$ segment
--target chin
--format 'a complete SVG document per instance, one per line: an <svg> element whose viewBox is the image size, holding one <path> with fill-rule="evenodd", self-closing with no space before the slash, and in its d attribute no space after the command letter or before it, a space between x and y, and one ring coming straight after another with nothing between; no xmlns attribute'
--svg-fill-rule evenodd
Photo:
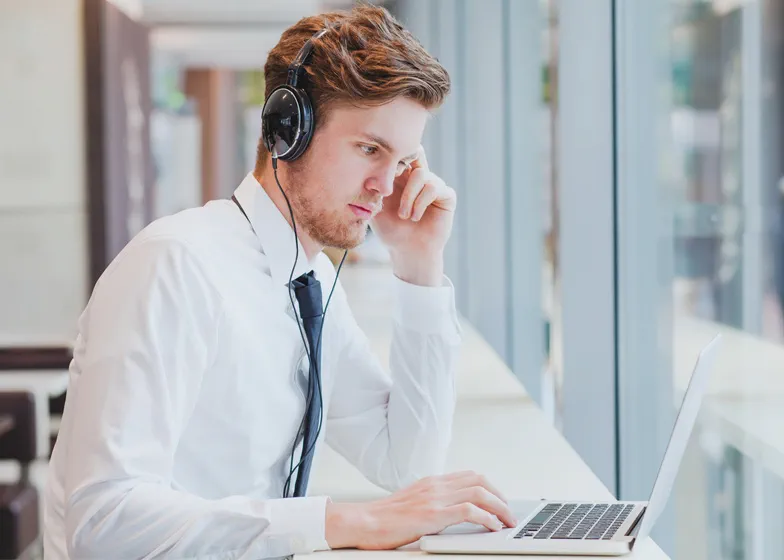
<svg viewBox="0 0 784 560"><path fill-rule="evenodd" d="M359 246L363 243L366 237L364 233L362 235L354 237L347 238L343 238L335 241L337 242L331 246L345 250L349 250L354 249Z"/></svg>
<svg viewBox="0 0 784 560"><path fill-rule="evenodd" d="M344 250L350 250L356 248L364 242L367 232L367 223L363 221L360 225L353 225L343 228L336 228L319 240L322 245Z"/></svg>

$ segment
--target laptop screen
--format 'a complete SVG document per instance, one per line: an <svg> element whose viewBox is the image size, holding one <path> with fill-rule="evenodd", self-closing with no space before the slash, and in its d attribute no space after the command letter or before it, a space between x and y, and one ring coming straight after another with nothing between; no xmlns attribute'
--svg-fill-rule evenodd
<svg viewBox="0 0 784 560"><path fill-rule="evenodd" d="M700 407L715 361L721 335L719 334L700 352L673 428L671 436L653 488L648 507L644 516L636 540L644 540L649 534L658 518L665 507L675 481L680 464L688 443L699 412Z"/></svg>

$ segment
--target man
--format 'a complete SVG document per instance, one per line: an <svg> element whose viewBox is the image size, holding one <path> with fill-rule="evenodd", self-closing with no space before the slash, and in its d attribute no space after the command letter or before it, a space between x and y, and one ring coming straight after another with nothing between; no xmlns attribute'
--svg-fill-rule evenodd
<svg viewBox="0 0 784 560"><path fill-rule="evenodd" d="M420 143L429 113L442 102L450 87L447 73L384 9L366 6L346 14L334 13L303 19L285 32L264 65L268 102L256 168L237 189L232 200L217 201L153 222L122 251L101 277L80 320L64 417L51 462L45 512L45 558L266 558L338 547L393 548L466 520L496 530L516 522L504 501L485 479L473 473L442 474L454 408L454 367L460 337L451 286L443 274L443 251L451 230L456 203L454 192L430 170ZM389 377L381 367L352 316L340 284L329 298L336 271L321 250L327 246L348 249L362 242L369 222L390 251L398 298ZM394 493L382 500L359 504L334 503L327 497L306 494L312 446L323 438L375 483ZM287 161L283 154L300 135L267 129L293 126L292 119L268 110L270 94L291 79L288 70L309 39L312 49L298 85L306 91L316 113L312 138L301 156ZM328 301L320 344L312 342L305 309L323 305L299 297L315 278L317 297Z"/></svg>

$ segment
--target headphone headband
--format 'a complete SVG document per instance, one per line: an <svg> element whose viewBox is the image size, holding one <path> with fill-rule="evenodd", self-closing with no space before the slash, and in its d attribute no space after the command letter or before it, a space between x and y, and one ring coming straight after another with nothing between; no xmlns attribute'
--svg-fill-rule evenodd
<svg viewBox="0 0 784 560"><path fill-rule="evenodd" d="M321 38L330 28L326 27L309 38L300 50L288 69L288 75L287 84L293 87L298 87L298 81L304 77L304 68L310 61L313 51L313 40Z"/></svg>

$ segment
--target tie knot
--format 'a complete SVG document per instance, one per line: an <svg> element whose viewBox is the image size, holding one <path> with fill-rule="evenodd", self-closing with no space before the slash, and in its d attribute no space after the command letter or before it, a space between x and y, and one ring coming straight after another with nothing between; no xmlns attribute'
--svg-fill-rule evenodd
<svg viewBox="0 0 784 560"><path fill-rule="evenodd" d="M303 320L323 315L322 302L322 296L320 282L315 279L314 270L302 275L291 282L291 286L294 290L300 309L300 315Z"/></svg>

